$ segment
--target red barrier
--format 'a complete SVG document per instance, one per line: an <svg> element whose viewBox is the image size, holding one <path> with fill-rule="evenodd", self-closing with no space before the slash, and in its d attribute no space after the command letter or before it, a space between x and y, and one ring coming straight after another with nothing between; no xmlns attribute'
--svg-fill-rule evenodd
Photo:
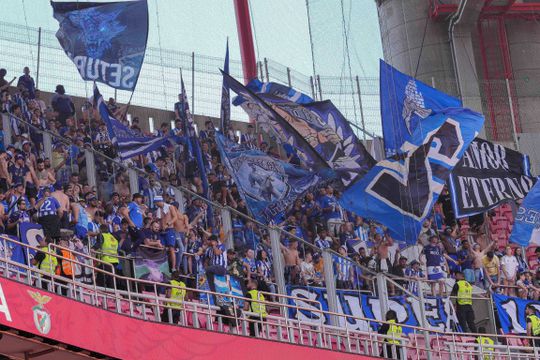
<svg viewBox="0 0 540 360"><path fill-rule="evenodd" d="M0 277L0 323L7 326L107 355L124 359L165 359L169 358L182 359L218 359L222 358L251 359L274 359L285 354L287 359L355 359L359 360L372 358L277 342L224 334L202 330L197 330L134 319L127 316L110 312Z"/></svg>

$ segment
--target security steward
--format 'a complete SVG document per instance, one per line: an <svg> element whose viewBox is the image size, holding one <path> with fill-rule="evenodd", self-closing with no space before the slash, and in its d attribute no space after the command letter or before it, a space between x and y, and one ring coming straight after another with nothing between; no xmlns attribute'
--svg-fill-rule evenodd
<svg viewBox="0 0 540 360"><path fill-rule="evenodd" d="M486 334L486 330L483 326L478 328L478 333L480 334L475 340L476 343L479 344L479 348L481 349L483 356L476 356L476 360L493 360L494 358L493 354L494 350L494 341L490 338L486 336L483 336L483 334Z"/></svg>
<svg viewBox="0 0 540 360"><path fill-rule="evenodd" d="M540 348L540 318L536 315L536 311L535 307L530 304L527 305L525 310L526 316L527 336L534 337L534 347Z"/></svg>
<svg viewBox="0 0 540 360"><path fill-rule="evenodd" d="M32 264L45 273L50 275L41 275L41 285L42 289L47 290L54 291L51 280L53 275L56 273L56 269L58 265L58 260L53 254L49 252L48 245L50 239L46 238L38 237L39 250L33 258L32 260ZM49 284L52 286L49 289Z"/></svg>
<svg viewBox="0 0 540 360"><path fill-rule="evenodd" d="M262 329L262 324L266 319L268 315L266 308L265 299L264 295L258 290L258 281L254 279L249 279L247 286L248 291L247 294L249 298L249 305L247 302L244 309L256 314L256 316L253 315L249 317L250 321L249 324L250 336L255 337L257 334L255 328L257 326L259 334L261 333Z"/></svg>
<svg viewBox="0 0 540 360"><path fill-rule="evenodd" d="M61 237L59 243L60 248L56 249L58 256L58 265L56 268L56 275L61 276L70 280L74 280L75 273L76 259L72 252L69 249L69 237L67 237L61 233ZM61 287L62 294L66 296L68 291L66 282L59 280L57 281L65 285Z"/></svg>
<svg viewBox="0 0 540 360"><path fill-rule="evenodd" d="M164 307L162 318L162 322L170 323L171 316L172 314L172 323L177 324L180 319L181 310L183 309L183 304L186 294L186 285L178 271L174 271L171 275L171 279L169 283L173 287L168 287L166 291L166 297L175 301L170 301L166 303L166 307Z"/></svg>
<svg viewBox="0 0 540 360"><path fill-rule="evenodd" d="M389 336L390 338L384 340L387 344L385 345L386 349L386 354L382 354L385 358L390 359L401 359L401 348L399 345L401 344L402 328L398 323L397 314L394 310L389 310L386 314L386 323L381 326L378 332L380 334Z"/></svg>
<svg viewBox="0 0 540 360"><path fill-rule="evenodd" d="M455 274L456 281L452 290L451 296L457 296L456 307L456 313L458 320L463 332L476 333L477 331L475 323L475 316L472 305L472 285L464 279L464 274L458 271Z"/></svg>
<svg viewBox="0 0 540 360"><path fill-rule="evenodd" d="M99 257L102 262L97 265L103 271L98 271L96 278L96 283L98 286L102 286L110 288L114 288L114 282L113 278L109 273L113 272L118 275L123 275L119 264L118 251L119 243L117 239L110 233L108 225L102 224L100 227L100 234L97 238L93 249L98 251ZM117 287L122 288L118 282Z"/></svg>

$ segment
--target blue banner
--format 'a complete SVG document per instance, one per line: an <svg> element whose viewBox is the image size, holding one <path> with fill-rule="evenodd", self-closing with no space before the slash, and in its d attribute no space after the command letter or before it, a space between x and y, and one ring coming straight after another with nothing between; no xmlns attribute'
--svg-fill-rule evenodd
<svg viewBox="0 0 540 360"><path fill-rule="evenodd" d="M450 96L423 83L407 75L400 72L382 60L380 60L380 93L381 113L383 133L386 155L390 156L396 153L401 146L410 138L421 119L424 119L434 112L447 108L455 108L462 107L462 102L458 99Z"/></svg>
<svg viewBox="0 0 540 360"><path fill-rule="evenodd" d="M20 264L27 265L29 264L26 258L25 249L19 244L13 241L9 241L6 237L10 239L16 241L20 241L17 237L9 235L4 235L4 237L0 238L0 259L7 259ZM18 271L25 272L25 269L15 265L16 264L9 264L10 269Z"/></svg>
<svg viewBox="0 0 540 360"><path fill-rule="evenodd" d="M54 12L54 17L60 23L56 36L66 54L74 63L83 79L104 83L114 88L134 91L144 59L148 34L148 9L146 0L104 3L86 2L51 2Z"/></svg>
<svg viewBox="0 0 540 360"><path fill-rule="evenodd" d="M239 192L248 207L254 218L263 223L280 222L283 218L285 211L298 197L303 195L306 191L319 182L320 177L314 173L297 167L286 162L278 160L259 150L249 149L242 145L230 141L220 134L216 134L216 141L223 161L238 187Z"/></svg>
<svg viewBox="0 0 540 360"><path fill-rule="evenodd" d="M142 136L136 133L128 127L123 124L111 114L104 100L97 87L98 86L94 86L94 99L100 115L107 127L112 144L117 147L118 154L121 159L125 160L135 156L142 155L155 150L169 143L170 137L152 137Z"/></svg>
<svg viewBox="0 0 540 360"><path fill-rule="evenodd" d="M260 98L268 104L284 119L292 126L299 135L305 139L308 143L325 161L328 166L334 170L341 181L342 187L347 187L355 180L364 175L376 164L372 157L354 133L349 123L341 113L330 100L300 104L270 94L259 94Z"/></svg>
<svg viewBox="0 0 540 360"><path fill-rule="evenodd" d="M197 274L197 289L242 297L245 297L242 281L240 278L230 275L215 275L208 277L203 274ZM208 297L206 293L200 293L199 298L201 302L207 304L209 300L211 305L215 305L216 303L215 295ZM224 296L217 301L223 303L228 303L232 302L232 298ZM235 300L235 301L239 307L243 308L244 302L242 299Z"/></svg>
<svg viewBox="0 0 540 360"><path fill-rule="evenodd" d="M458 163L468 146L483 126L484 119L482 115L467 109L447 109L439 113L434 113L422 120L410 139L400 147L400 155L380 161L361 179L344 192L339 202L344 208L359 215L376 221L386 226L391 236L395 239L411 244L415 244L423 222L429 214L453 168Z"/></svg>
<svg viewBox="0 0 540 360"><path fill-rule="evenodd" d="M275 110L275 109L264 101L256 94L251 90L247 88L230 76L222 72L225 80L227 84L242 100L240 105L257 124L268 134L281 144L290 144L296 151L296 153L304 164L311 169L319 170L330 167L317 151L310 145L309 141L296 131L294 127L279 114Z"/></svg>
<svg viewBox="0 0 540 360"><path fill-rule="evenodd" d="M532 304L536 309L536 315L540 317L540 301L527 300L515 297L512 297L496 293L491 294L495 305L496 306L501 328L505 334L509 333L518 334L526 334L526 318L525 309L527 305Z"/></svg>
<svg viewBox="0 0 540 360"><path fill-rule="evenodd" d="M45 236L42 225L34 223L28 222L24 222L19 224L19 237L21 242L29 245L33 247L39 247L39 242L46 237ZM29 249L29 261L33 258L36 252L35 250Z"/></svg>
<svg viewBox="0 0 540 360"><path fill-rule="evenodd" d="M537 181L523 201L516 214L512 231L509 240L510 242L518 244L525 247L532 245L540 246L540 181Z"/></svg>
<svg viewBox="0 0 540 360"><path fill-rule="evenodd" d="M220 130L223 134L227 135L230 122L230 115L231 111L230 102L230 90L228 86L225 78L224 77L222 84L221 106L220 117L221 122L220 123ZM226 52L223 71L224 73L229 74L229 47L228 40L227 38Z"/></svg>
<svg viewBox="0 0 540 360"><path fill-rule="evenodd" d="M293 307L289 309L289 317L307 322L330 324L330 319L326 313L322 319L319 310L329 311L326 288L298 286L287 286L288 295L302 300L289 299L289 304L295 306L302 306L302 311ZM346 290L337 290L337 299L338 313L364 319L385 320L384 316L381 312L380 302L379 298L362 294L356 291ZM425 297L425 312L428 329L442 331L459 331L456 314L450 299L438 297ZM418 305L418 300L411 297L401 296L388 298L389 308L396 311L399 324L422 327L422 314ZM339 327L359 331L378 330L379 323L372 321L351 318L339 317ZM409 333L413 330L409 328L403 327L403 333Z"/></svg>
<svg viewBox="0 0 540 360"><path fill-rule="evenodd" d="M260 94L260 93L265 94L274 95L298 104L306 104L314 102L314 99L303 93L285 85L277 83L271 82L262 82L256 78L251 80L246 87L255 93ZM239 106L244 99L236 97L234 104Z"/></svg>

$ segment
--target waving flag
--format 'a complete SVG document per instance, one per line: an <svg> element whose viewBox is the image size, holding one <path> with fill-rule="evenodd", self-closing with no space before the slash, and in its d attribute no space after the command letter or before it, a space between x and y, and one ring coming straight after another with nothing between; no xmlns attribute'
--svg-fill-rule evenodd
<svg viewBox="0 0 540 360"><path fill-rule="evenodd" d="M429 86L407 75L400 72L382 60L380 60L380 83L381 113L383 133L385 145L385 150L388 157L395 154L404 142L410 139L419 122L432 114L446 108L458 108L462 106L461 101Z"/></svg>
<svg viewBox="0 0 540 360"><path fill-rule="evenodd" d="M105 102L96 85L94 87L94 101L102 119L106 124L111 141L117 148L120 159L125 160L138 155L143 155L151 151L159 149L160 147L168 144L170 137L148 137L139 135L116 119L110 112Z"/></svg>
<svg viewBox="0 0 540 360"><path fill-rule="evenodd" d="M392 238L412 244L416 243L423 222L429 214L452 170L462 157L465 151L482 127L484 120L483 116L468 109L459 108L457 109L447 109L438 113L434 113L422 120L410 138L399 148L400 156L380 161L361 179L344 192L339 202L344 208L357 214L377 221L388 227Z"/></svg>
<svg viewBox="0 0 540 360"><path fill-rule="evenodd" d="M265 94L274 95L298 104L307 104L315 101L312 98L305 94L292 88L282 84L271 82L262 82L256 78L247 83L246 87L255 93L260 94ZM238 97L235 101L235 105L239 105L244 100Z"/></svg>
<svg viewBox="0 0 540 360"><path fill-rule="evenodd" d="M220 127L220 131L224 134L226 134L229 127L231 110L230 105L230 90L228 86L225 78L224 77L222 84L221 108L220 115L221 122ZM224 73L229 74L229 51L228 40L227 40L225 60L224 61L224 70L223 68Z"/></svg>
<svg viewBox="0 0 540 360"><path fill-rule="evenodd" d="M509 241L524 247L531 245L540 246L540 181L537 181L523 201L516 214L513 229Z"/></svg>
<svg viewBox="0 0 540 360"><path fill-rule="evenodd" d="M307 140L295 130L293 126L281 116L268 104L252 91L247 88L230 76L222 71L225 80L229 87L242 98L241 106L248 114L252 118L263 128L263 130L282 144L288 143L296 150L297 154L308 168L319 170L330 167L322 157L310 144Z"/></svg>
<svg viewBox="0 0 540 360"><path fill-rule="evenodd" d="M243 145L234 143L220 134L216 134L216 141L223 161L234 178L240 194L245 201L254 218L263 223L278 222L283 220L285 211L298 197L303 195L307 190L318 183L321 178L313 172L296 167L289 163L272 158L262 151L248 148Z"/></svg>
<svg viewBox="0 0 540 360"><path fill-rule="evenodd" d="M90 2L51 2L54 12L54 16L60 24L56 36L66 54L74 63L83 79L104 83L114 88L134 91L143 62L146 48L148 32L148 9L146 0L134 1L102 3Z"/></svg>

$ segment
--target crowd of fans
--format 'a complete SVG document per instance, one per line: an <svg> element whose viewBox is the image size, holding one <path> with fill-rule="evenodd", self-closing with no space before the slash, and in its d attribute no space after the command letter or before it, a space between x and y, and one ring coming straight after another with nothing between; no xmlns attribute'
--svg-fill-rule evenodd
<svg viewBox="0 0 540 360"><path fill-rule="evenodd" d="M146 172L140 179L138 192L131 192L127 172L104 157L97 156L95 164L100 186L96 188L87 185L85 148L92 148L113 159L116 154L106 127L89 101L78 112L62 85L58 85L49 105L42 100L28 69L24 67L24 73L13 88L16 77L8 83L5 69L0 69L1 110L10 116L12 143L4 148L4 142L0 140L0 231L17 236L18 223L35 222L43 226L47 242L60 242L60 228L73 231L72 244L81 243L99 253L121 271L121 264L115 256L137 257L141 247L167 252L170 270L184 274L195 287L197 275L210 273L235 275L246 280L255 279L262 290L275 291L272 250L268 232L249 219L246 205L220 157L215 141L216 127L210 120L198 133L207 174L211 200L234 209L231 233L224 233L218 211L210 211L208 203L201 199L206 195L196 162L188 160L184 145L172 143L156 151L132 159L127 163ZM280 250L284 257L286 283L295 285L324 286L322 250L328 248L335 251L333 264L337 287L343 289L371 290L373 273L383 272L395 277L398 284L415 295L419 290L417 280L429 280L433 294L446 295L445 279L458 270L463 272L466 281L479 287L531 299L538 299L540 292L540 272L533 273L519 248L499 249L483 230L483 217L470 219L471 231L463 232L453 215L448 194L442 194L430 220L426 220L414 252L393 240L381 225L345 211L338 203L339 193L330 186L309 193L294 203L279 226L296 237L282 235ZM272 156L295 163L298 159L290 148L283 156L277 146L265 142L251 124L239 137L232 127L224 132L233 140L261 150ZM163 136L171 133L182 137L185 117L178 102L175 106L176 119L172 130L169 123L162 124L154 135ZM120 107L112 98L107 102L110 112L137 133L149 135L142 130L138 118L127 121L125 107ZM200 196L189 196L184 205L176 201L174 187L182 185ZM52 157L46 158L41 129L54 133ZM233 238L234 248L226 248L226 239ZM391 293L400 293L400 288L392 288Z"/></svg>

